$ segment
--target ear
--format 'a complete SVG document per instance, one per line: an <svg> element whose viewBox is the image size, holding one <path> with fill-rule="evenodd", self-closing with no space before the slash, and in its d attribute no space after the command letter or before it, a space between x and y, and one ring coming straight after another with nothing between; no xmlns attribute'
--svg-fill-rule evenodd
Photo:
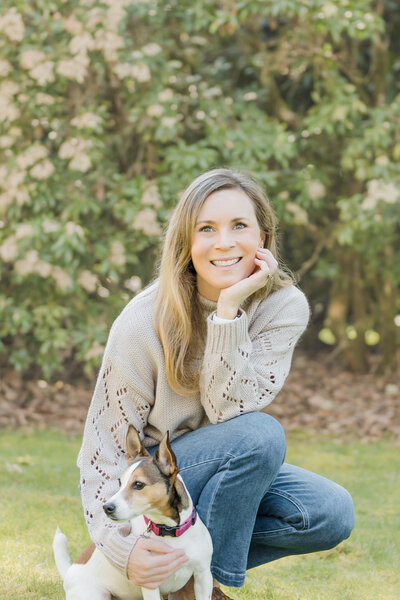
<svg viewBox="0 0 400 600"><path fill-rule="evenodd" d="M167 431L159 445L153 460L157 465L163 474L169 477L176 472L178 472L178 469L175 455L170 445L169 438L169 432Z"/></svg>
<svg viewBox="0 0 400 600"><path fill-rule="evenodd" d="M183 509L187 509L189 506L189 499L188 495L184 486L179 478L176 478L174 483L176 491Z"/></svg>
<svg viewBox="0 0 400 600"><path fill-rule="evenodd" d="M132 463L137 457L144 456L149 456L149 454L142 444L138 433L135 428L131 425L129 425L126 441L127 452L128 464Z"/></svg>

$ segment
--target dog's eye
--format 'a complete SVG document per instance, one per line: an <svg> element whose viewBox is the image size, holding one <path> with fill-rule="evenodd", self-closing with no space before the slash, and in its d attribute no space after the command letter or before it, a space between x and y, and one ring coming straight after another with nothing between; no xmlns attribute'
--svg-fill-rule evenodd
<svg viewBox="0 0 400 600"><path fill-rule="evenodd" d="M145 483L140 481L137 481L132 484L132 489L137 490L142 490L145 486L146 485Z"/></svg>

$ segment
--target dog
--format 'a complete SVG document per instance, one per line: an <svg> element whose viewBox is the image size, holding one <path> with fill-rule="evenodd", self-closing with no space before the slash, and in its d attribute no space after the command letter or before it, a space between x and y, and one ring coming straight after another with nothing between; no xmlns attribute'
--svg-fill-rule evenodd
<svg viewBox="0 0 400 600"><path fill-rule="evenodd" d="M130 424L126 440L128 467L121 476L119 489L102 508L107 516L114 521L131 521L132 528L136 534L155 538L159 535L168 537L165 541L174 549L184 549L188 560L157 589L139 588L115 567L97 547L92 553L88 548L82 555L91 556L71 565L65 535L57 528L53 543L53 549L56 565L62 579L67 600L134 600L142 598L146 600L161 600L161 596L181 589L193 575L196 600L212 600L213 579L210 568L212 553L212 543L210 534L198 515L178 469L175 455L170 445L168 431L164 436L154 456L150 456L142 444L136 429Z"/></svg>

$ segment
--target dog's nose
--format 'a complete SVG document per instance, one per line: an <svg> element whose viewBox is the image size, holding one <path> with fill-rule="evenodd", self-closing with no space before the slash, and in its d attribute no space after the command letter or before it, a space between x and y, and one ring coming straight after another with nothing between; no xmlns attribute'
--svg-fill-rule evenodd
<svg viewBox="0 0 400 600"><path fill-rule="evenodd" d="M104 512L109 516L112 516L115 511L116 507L114 503L110 502L104 504L103 507Z"/></svg>

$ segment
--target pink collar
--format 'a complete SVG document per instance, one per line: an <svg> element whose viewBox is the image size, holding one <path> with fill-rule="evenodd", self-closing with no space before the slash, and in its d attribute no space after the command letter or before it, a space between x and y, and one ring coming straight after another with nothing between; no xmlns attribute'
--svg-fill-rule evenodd
<svg viewBox="0 0 400 600"><path fill-rule="evenodd" d="M197 517L197 513L193 505L193 510L189 518L179 525L177 526L169 526L161 524L156 524L149 519L144 515L143 516L145 521L148 526L148 531L152 531L155 535L164 537L165 536L179 537L193 525L195 524Z"/></svg>

